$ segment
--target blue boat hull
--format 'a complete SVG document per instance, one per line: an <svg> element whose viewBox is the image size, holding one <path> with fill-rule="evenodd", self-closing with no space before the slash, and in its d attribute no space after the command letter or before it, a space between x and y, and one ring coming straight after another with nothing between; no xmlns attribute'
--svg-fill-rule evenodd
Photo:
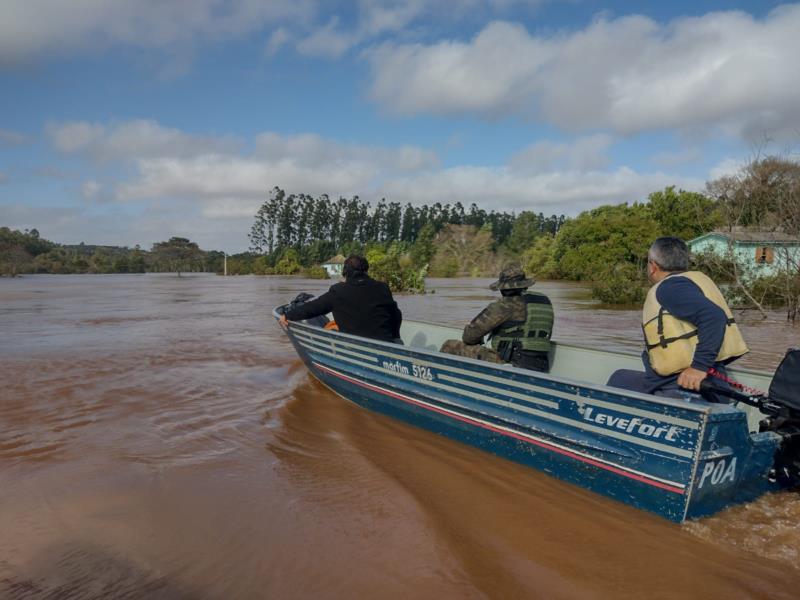
<svg viewBox="0 0 800 600"><path fill-rule="evenodd" d="M750 434L744 412L732 407L670 400L571 381L507 366L490 364L422 349L360 338L294 322L286 331L299 356L316 378L343 397L359 405L537 469L571 483L659 515L676 522L711 514L729 505L751 500L776 486L767 479L780 438L772 433Z"/></svg>

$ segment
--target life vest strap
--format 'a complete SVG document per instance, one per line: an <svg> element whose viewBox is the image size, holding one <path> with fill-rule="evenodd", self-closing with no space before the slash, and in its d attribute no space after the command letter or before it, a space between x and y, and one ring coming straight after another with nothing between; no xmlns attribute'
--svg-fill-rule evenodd
<svg viewBox="0 0 800 600"><path fill-rule="evenodd" d="M679 336L677 336L670 338L666 338L661 335L659 341L653 344L645 344L648 350L658 347L666 348L670 344L676 341L685 339L689 339L693 337L698 335L697 329Z"/></svg>

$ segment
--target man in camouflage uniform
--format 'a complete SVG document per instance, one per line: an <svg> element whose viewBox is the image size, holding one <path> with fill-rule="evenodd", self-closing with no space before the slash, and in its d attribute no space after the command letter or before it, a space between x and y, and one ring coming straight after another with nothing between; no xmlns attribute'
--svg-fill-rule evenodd
<svg viewBox="0 0 800 600"><path fill-rule="evenodd" d="M549 352L554 316L552 304L545 294L524 291L536 281L532 278L527 278L520 266L512 265L503 269L497 281L490 285L490 289L501 292L503 297L490 304L465 327L461 340L448 340L441 346L441 352L497 363L511 363L516 366L545 372L549 370ZM483 337L488 334L491 340L491 349L483 345Z"/></svg>

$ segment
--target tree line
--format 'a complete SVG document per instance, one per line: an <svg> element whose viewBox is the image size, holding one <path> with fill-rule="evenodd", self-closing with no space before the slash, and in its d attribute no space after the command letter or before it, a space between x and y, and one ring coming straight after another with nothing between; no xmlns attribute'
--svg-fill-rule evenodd
<svg viewBox="0 0 800 600"><path fill-rule="evenodd" d="M386 248L394 242L412 246L426 227L435 234L450 225L471 227L490 232L493 248L501 247L508 241L515 244L514 231L518 218L514 213L483 210L473 203L466 210L462 203L413 206L381 199L374 205L357 197L332 199L326 193L316 197L302 193L288 193L275 186L257 212L249 236L251 253L266 257L267 267L274 267L289 249L296 251L299 263L304 266L320 263L337 253L348 254L364 250L367 245L383 244ZM555 233L565 221L565 216L530 214L526 221L526 227L535 229L539 233Z"/></svg>
<svg viewBox="0 0 800 600"><path fill-rule="evenodd" d="M154 244L150 251L141 249L138 245L133 248L113 246L78 244L59 244L41 237L37 229L20 231L0 226L0 275L12 276L35 273L68 274L98 273L193 272L222 272L224 253L216 251L202 251L197 244L185 238L173 237L166 241Z"/></svg>

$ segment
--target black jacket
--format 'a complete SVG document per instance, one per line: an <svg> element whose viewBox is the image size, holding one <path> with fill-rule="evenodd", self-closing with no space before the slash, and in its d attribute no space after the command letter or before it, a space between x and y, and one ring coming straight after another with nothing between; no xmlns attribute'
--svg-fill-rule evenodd
<svg viewBox="0 0 800 600"><path fill-rule="evenodd" d="M397 305L388 286L365 275L361 275L331 286L328 292L317 298L286 311L287 320L294 321L308 319L331 312L341 332L379 340L392 341L400 337L400 327L402 320L402 314Z"/></svg>

